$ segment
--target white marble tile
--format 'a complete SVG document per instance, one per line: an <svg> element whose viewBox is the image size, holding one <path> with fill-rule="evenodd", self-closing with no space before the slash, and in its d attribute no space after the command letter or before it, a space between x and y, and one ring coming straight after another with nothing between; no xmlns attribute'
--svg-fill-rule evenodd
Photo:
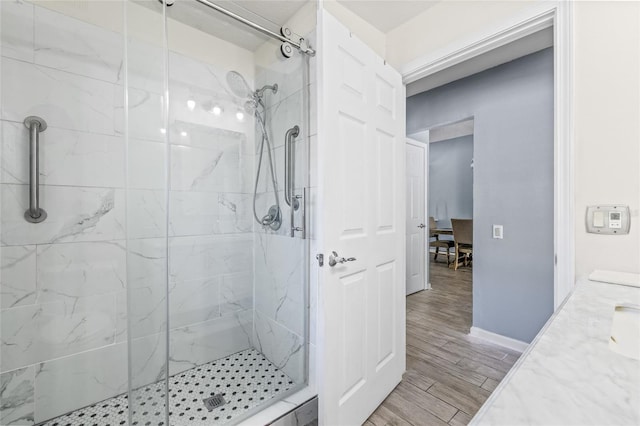
<svg viewBox="0 0 640 426"><path fill-rule="evenodd" d="M164 120L163 109L163 99L161 94L151 91L129 87L127 91L128 101L128 122L129 138L134 139L147 140L161 142L165 141L166 124ZM114 86L112 90L112 96L114 100L115 109L114 124L115 132L119 134L125 134L124 107L124 97L121 96L122 86Z"/></svg>
<svg viewBox="0 0 640 426"><path fill-rule="evenodd" d="M34 403L34 386L35 366L25 368L0 374L0 422L3 426L18 425L33 425L35 408Z"/></svg>
<svg viewBox="0 0 640 426"><path fill-rule="evenodd" d="M301 406L298 406L293 412L289 413L281 418L270 424L270 426L304 426L317 425L318 415L318 401L315 399Z"/></svg>
<svg viewBox="0 0 640 426"><path fill-rule="evenodd" d="M238 424L240 426L252 426L260 424L270 425L276 420L287 414L292 410L308 401L318 395L317 392L308 386L297 385L296 388L301 389L290 396L288 396L261 410L254 415L243 421Z"/></svg>
<svg viewBox="0 0 640 426"><path fill-rule="evenodd" d="M0 282L0 298L1 300L0 309L32 304L36 301L36 245L30 245L28 246L20 246L2 247L0 250L1 265Z"/></svg>
<svg viewBox="0 0 640 426"><path fill-rule="evenodd" d="M172 329L178 328L211 320L220 317L220 292L222 277L218 276L212 278L178 282L171 282L169 286L169 301L170 325Z"/></svg>
<svg viewBox="0 0 640 426"><path fill-rule="evenodd" d="M241 192L245 186L243 182L244 178L240 164L241 157L238 146L219 147L215 145L207 149L178 145L171 145L171 190L178 190L225 192Z"/></svg>
<svg viewBox="0 0 640 426"><path fill-rule="evenodd" d="M103 400L127 391L127 348L125 343L109 346L59 359L44 362L36 366L35 383L36 422L41 422L65 413Z"/></svg>
<svg viewBox="0 0 640 426"><path fill-rule="evenodd" d="M45 67L4 58L2 65L2 118L10 121L23 122L25 117L33 115L42 117L50 126L68 129L114 135L114 96L116 92L113 84Z"/></svg>
<svg viewBox="0 0 640 426"><path fill-rule="evenodd" d="M303 60L301 55L297 55L287 60L278 59L273 61L268 67L258 67L256 75L256 87L259 88L265 85L279 84L277 93L266 92L266 106L270 108L293 94L301 90L303 86L303 73L302 75Z"/></svg>
<svg viewBox="0 0 640 426"><path fill-rule="evenodd" d="M179 85L205 89L214 93L223 93L230 96L232 95L226 83L226 70L221 65L215 66L172 51L169 51L170 85Z"/></svg>
<svg viewBox="0 0 640 426"><path fill-rule="evenodd" d="M127 40L127 65L128 87L138 89L149 92L160 93L164 92L164 80L165 70L163 50L162 46L137 39L129 30L129 36ZM145 14L145 22L135 22L136 18L130 13L128 13L128 26L131 28L137 25L144 25L146 34L153 38L151 34L155 32L158 38L161 39L162 24L161 17L154 14ZM151 23L150 18L159 20ZM122 84L123 73L120 74Z"/></svg>
<svg viewBox="0 0 640 426"><path fill-rule="evenodd" d="M256 310L254 318L254 346L270 361L283 371L298 384L304 382L304 343L302 338L280 325L274 322Z"/></svg>
<svg viewBox="0 0 640 426"><path fill-rule="evenodd" d="M34 50L33 42L34 34L34 7L32 3L18 0L0 2L0 12L1 22L0 26L1 52L2 56L29 62L33 62Z"/></svg>
<svg viewBox="0 0 640 426"><path fill-rule="evenodd" d="M177 132L171 136L173 143L179 144L184 137L183 132L189 133L189 125L211 128L246 134L251 133L254 126L253 115L244 108L246 99L241 100L233 99L226 95L212 92L208 90L190 86L170 84L171 99L169 112L170 126ZM221 113L217 114L212 113L214 106L221 107ZM237 111L243 112L243 117L238 120Z"/></svg>
<svg viewBox="0 0 640 426"><path fill-rule="evenodd" d="M38 303L63 300L72 302L90 296L124 291L126 287L126 255L124 242L90 242L86 243L74 243L39 245L37 253L37 267Z"/></svg>
<svg viewBox="0 0 640 426"><path fill-rule="evenodd" d="M238 130L231 130L217 125L217 123L211 124L199 124L192 121L173 120L170 127L171 143L175 145L195 147L205 149L216 151L228 151L237 152L241 155L249 154L253 153L253 146L248 140L253 127L249 127Z"/></svg>
<svg viewBox="0 0 640 426"><path fill-rule="evenodd" d="M34 43L35 49L35 63L57 69L101 80L112 82L117 82L122 72L123 58L123 35L41 7L35 7ZM112 8L113 16L123 17L122 2L110 2L105 4Z"/></svg>
<svg viewBox="0 0 640 426"><path fill-rule="evenodd" d="M113 343L116 323L115 310L115 294L104 295L58 301L49 303L11 308L0 312L1 319L2 343L0 348L2 357L2 370L9 370L103 346Z"/></svg>
<svg viewBox="0 0 640 426"><path fill-rule="evenodd" d="M128 146L128 164L129 188L138 189L157 189L164 190L167 186L166 158L168 154L166 144L152 141L136 140L130 140Z"/></svg>
<svg viewBox="0 0 640 426"><path fill-rule="evenodd" d="M166 216L166 197L164 191L156 190L144 190L130 189L127 194L127 231L129 238L147 238L162 237L167 235Z"/></svg>
<svg viewBox="0 0 640 426"><path fill-rule="evenodd" d="M40 136L40 185L51 185L113 187L124 187L125 167L125 147L123 139L119 137L48 127ZM29 133L23 122L5 122L2 127L2 183L29 184Z"/></svg>
<svg viewBox="0 0 640 426"><path fill-rule="evenodd" d="M210 321L173 330L170 335L170 374L174 374L229 355L251 347L251 311L244 311L221 317Z"/></svg>
<svg viewBox="0 0 640 426"><path fill-rule="evenodd" d="M170 231L172 236L241 233L251 232L253 228L252 202L253 196L249 194L201 192L191 191L172 191L170 195L171 214L170 221Z"/></svg>
<svg viewBox="0 0 640 426"><path fill-rule="evenodd" d="M304 317L305 313L304 290L305 281L304 276L304 246L305 240L275 235L267 235L258 233L255 240L255 307L264 315L287 328L300 336L304 334Z"/></svg>
<svg viewBox="0 0 640 426"><path fill-rule="evenodd" d="M223 235L188 237L176 237L170 238L170 280L175 281L183 281L213 277L214 276L251 270L253 263L253 238L251 234L236 234L232 235Z"/></svg>
<svg viewBox="0 0 640 426"><path fill-rule="evenodd" d="M220 233L236 233L251 232L253 228L253 194L219 193L217 199L218 214L217 217L217 231Z"/></svg>
<svg viewBox="0 0 640 426"><path fill-rule="evenodd" d="M621 285L593 282L583 279L578 281L573 292L558 311L550 319L509 373L501 382L470 423L476 425L634 425L640 424L640 365L638 361L613 352L608 346L615 308L619 304L640 305L640 289Z"/></svg>
<svg viewBox="0 0 640 426"><path fill-rule="evenodd" d="M303 120L302 99L302 92L298 91L267 110L267 126L270 131L272 139L272 148L283 146L285 142L285 135L287 131L294 126L298 125L300 129L300 136L298 140L304 135L307 134ZM258 152L260 140L260 133L256 131L256 152Z"/></svg>
<svg viewBox="0 0 640 426"><path fill-rule="evenodd" d="M166 242L162 237L154 239L141 239L128 241L127 252L127 264L128 270L127 277L128 289L127 293L120 293L117 300L118 316L117 334L119 342L125 340L127 336L127 314L131 328L132 339L155 334L166 330L166 319L167 315L166 302ZM127 312L127 298L129 298L131 309Z"/></svg>
<svg viewBox="0 0 640 426"><path fill-rule="evenodd" d="M253 274L251 269L246 271L222 276L221 299L221 314L224 315L233 312L245 310L249 310L253 308Z"/></svg>
<svg viewBox="0 0 640 426"><path fill-rule="evenodd" d="M167 371L166 364L167 338L166 333L158 333L153 335L132 339L129 347L131 363L131 378L130 383L132 388L135 389L152 384L157 383L165 377ZM133 404L134 409L137 408L137 404ZM133 394L138 394L137 390Z"/></svg>
<svg viewBox="0 0 640 426"><path fill-rule="evenodd" d="M220 66L220 60L217 66L206 63L171 52L169 68L170 74L169 84L171 96L170 116L172 123L181 124L190 123L244 133L249 133L253 128L253 121L250 115L245 113L245 120L238 120L235 113L239 110L244 111L245 98L239 98L230 91L226 81L226 76L229 69L225 66ZM222 107L222 113L217 115L212 114L211 109L216 105ZM193 101L191 107L188 106L188 101ZM243 74L248 75L244 70Z"/></svg>
<svg viewBox="0 0 640 426"><path fill-rule="evenodd" d="M48 215L46 220L38 224L29 223L24 218L24 212L28 207L28 186L2 184L2 227L1 240L3 245L39 244L65 242L119 240L124 238L124 190L104 188L90 188L47 186L40 186L40 206L46 210Z"/></svg>

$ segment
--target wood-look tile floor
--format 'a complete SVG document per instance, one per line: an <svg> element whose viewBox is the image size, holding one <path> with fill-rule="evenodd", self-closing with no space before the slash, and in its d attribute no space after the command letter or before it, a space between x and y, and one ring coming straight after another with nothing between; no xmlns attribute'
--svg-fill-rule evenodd
<svg viewBox="0 0 640 426"><path fill-rule="evenodd" d="M393 425L397 426L466 425L517 360L520 354L500 346L493 345L468 335L472 320L472 288L470 267L462 267L455 271L447 267L446 263L430 260L432 290L418 292L407 297L407 370L402 381L370 417L364 426L380 426Z"/></svg>

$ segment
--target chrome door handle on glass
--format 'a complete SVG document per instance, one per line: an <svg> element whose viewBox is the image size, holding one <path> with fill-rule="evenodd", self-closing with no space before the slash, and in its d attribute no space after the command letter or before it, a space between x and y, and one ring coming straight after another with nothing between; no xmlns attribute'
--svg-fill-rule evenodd
<svg viewBox="0 0 640 426"><path fill-rule="evenodd" d="M29 186L29 208L24 212L24 219L31 223L38 223L42 222L47 218L47 214L45 210L39 207L39 134L47 128L47 124L44 119L36 116L30 116L24 119L24 124L29 130L29 175L30 179Z"/></svg>
<svg viewBox="0 0 640 426"><path fill-rule="evenodd" d="M329 257L329 266L333 268L336 264L340 263L340 264L348 262L356 261L356 258L352 257L348 258L340 257L338 255L334 250L331 255Z"/></svg>
<svg viewBox="0 0 640 426"><path fill-rule="evenodd" d="M427 227L423 224L421 224L417 226L419 227L417 228L422 228L420 229Z"/></svg>

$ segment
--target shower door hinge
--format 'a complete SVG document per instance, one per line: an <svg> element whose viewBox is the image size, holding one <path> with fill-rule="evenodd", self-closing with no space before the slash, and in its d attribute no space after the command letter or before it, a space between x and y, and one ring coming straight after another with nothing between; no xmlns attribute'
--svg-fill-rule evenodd
<svg viewBox="0 0 640 426"><path fill-rule="evenodd" d="M322 267L324 264L324 255L321 253L316 255L316 259L318 260L319 267Z"/></svg>

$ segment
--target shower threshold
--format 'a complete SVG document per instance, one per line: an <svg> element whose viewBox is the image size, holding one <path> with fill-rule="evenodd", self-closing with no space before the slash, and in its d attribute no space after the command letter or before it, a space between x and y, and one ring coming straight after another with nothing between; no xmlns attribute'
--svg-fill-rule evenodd
<svg viewBox="0 0 640 426"><path fill-rule="evenodd" d="M169 386L170 422L171 426L196 425L220 425L229 423L258 406L287 392L295 386L291 379L255 349L248 349L229 356L179 373L169 378ZM124 394L112 398L41 423L40 426L113 426L128 425L128 396ZM133 391L132 397L135 401L135 406L132 416L132 426L165 426L165 407L164 380ZM216 395L222 395L225 403L209 410L204 401Z"/></svg>

